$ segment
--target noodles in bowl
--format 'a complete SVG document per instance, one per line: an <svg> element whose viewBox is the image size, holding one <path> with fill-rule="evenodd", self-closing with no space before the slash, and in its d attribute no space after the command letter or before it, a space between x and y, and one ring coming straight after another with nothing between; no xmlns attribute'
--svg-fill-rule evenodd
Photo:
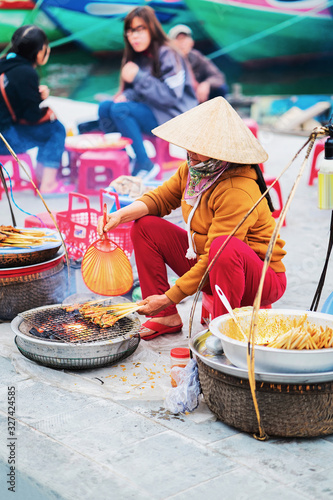
<svg viewBox="0 0 333 500"><path fill-rule="evenodd" d="M256 371L280 373L303 373L320 372L333 370L333 316L328 314L291 310L269 310L261 309L258 315L258 324L255 334L255 361ZM229 360L236 366L247 369L247 351L248 343L243 339L239 330L228 313L211 321L209 326L211 333L221 339L224 351ZM233 310L245 333L249 333L252 315L252 307Z"/></svg>

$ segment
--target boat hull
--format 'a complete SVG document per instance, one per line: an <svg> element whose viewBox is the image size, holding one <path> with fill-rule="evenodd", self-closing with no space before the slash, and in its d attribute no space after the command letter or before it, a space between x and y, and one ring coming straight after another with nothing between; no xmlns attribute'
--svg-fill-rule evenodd
<svg viewBox="0 0 333 500"><path fill-rule="evenodd" d="M318 54L324 54L333 53L333 23L330 11L322 7L319 11L319 1L313 0L306 2L311 8L304 9L305 1L295 2L284 2L260 0L251 0L247 1L237 0L186 0L186 4L194 12L198 13L203 21L203 27L208 34L221 48L219 55L228 55L240 63L273 59L293 59L300 56L312 56Z"/></svg>
<svg viewBox="0 0 333 500"><path fill-rule="evenodd" d="M25 9L0 9L0 24L1 28L0 33L0 45L4 46L10 43L11 38L15 30L21 26L27 24L35 24L44 30L49 40L53 41L62 37L63 35L62 31L48 18L44 12Z"/></svg>
<svg viewBox="0 0 333 500"><path fill-rule="evenodd" d="M166 32L176 24L187 24L195 28L196 38L203 39L207 35L199 28L199 22L194 14L181 2L170 2L160 1L148 2L144 0L138 1L124 1L112 2L86 1L68 0L63 6L56 0L44 0L40 7L58 27L84 48L97 53L114 51L118 52L124 49L123 30L124 17L134 8L141 5L151 5Z"/></svg>

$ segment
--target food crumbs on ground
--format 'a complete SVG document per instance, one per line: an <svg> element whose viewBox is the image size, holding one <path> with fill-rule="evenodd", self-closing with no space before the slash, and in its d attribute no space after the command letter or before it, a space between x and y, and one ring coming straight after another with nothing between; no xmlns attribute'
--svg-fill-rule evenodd
<svg viewBox="0 0 333 500"><path fill-rule="evenodd" d="M126 371L126 368L123 368L122 371Z"/></svg>
<svg viewBox="0 0 333 500"><path fill-rule="evenodd" d="M119 366L121 367L125 367L125 365L123 364L121 365Z"/></svg>
<svg viewBox="0 0 333 500"><path fill-rule="evenodd" d="M120 378L120 379L122 382L126 382L127 381L127 377L123 377L125 376L121 377Z"/></svg>

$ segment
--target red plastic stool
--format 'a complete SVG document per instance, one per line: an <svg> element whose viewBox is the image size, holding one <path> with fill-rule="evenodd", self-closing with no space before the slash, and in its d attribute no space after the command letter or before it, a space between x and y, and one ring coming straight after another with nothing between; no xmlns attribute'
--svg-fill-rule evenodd
<svg viewBox="0 0 333 500"><path fill-rule="evenodd" d="M29 189L33 190L35 195L37 195L36 191L23 169L19 165L15 160L12 155L0 155L0 161L7 171L11 179L12 187L13 191L21 191ZM27 153L17 154L17 156L20 161L29 172L31 177L35 184L37 183L35 171L32 162L30 155ZM3 169L4 176L6 180L8 189L10 185L7 174ZM2 185L0 182L0 200L1 198L1 194L4 190Z"/></svg>
<svg viewBox="0 0 333 500"><path fill-rule="evenodd" d="M319 169L317 166L318 157L324 150L326 139L322 139L316 143L314 147L310 173L308 181L308 185L313 185L315 178L317 178Z"/></svg>
<svg viewBox="0 0 333 500"><path fill-rule="evenodd" d="M154 151L153 155L149 157L153 162L158 164L161 169L159 173L156 177L156 179L162 179L163 171L176 170L181 163L185 161L185 157L181 158L176 156L173 156L170 151L170 144L162 139L155 136L150 136L144 135L144 141L148 141L153 145Z"/></svg>
<svg viewBox="0 0 333 500"><path fill-rule="evenodd" d="M109 185L111 181L122 175L130 175L129 166L129 157L124 149L120 150L98 151L94 151L83 153L80 157L78 163L78 192L82 194L93 195L99 195L100 189L103 189Z"/></svg>
<svg viewBox="0 0 333 500"><path fill-rule="evenodd" d="M51 217L48 212L44 212L42 213L36 214L36 216L31 215L31 216L26 217L24 221L24 227L44 227L48 228L53 229L56 227ZM56 214L58 213L53 211L51 212L55 219L56 219Z"/></svg>
<svg viewBox="0 0 333 500"><path fill-rule="evenodd" d="M202 292L202 303L201 320L201 324L204 325L209 325L210 321L212 320L213 312L213 295L208 294L204 292ZM270 309L273 307L270 305L265 306L261 307L261 309Z"/></svg>
<svg viewBox="0 0 333 500"><path fill-rule="evenodd" d="M272 214L274 218L279 218L280 215L283 208L283 203L281 187L279 181L277 181L272 188L275 192L277 196L279 205L278 209L275 210ZM270 186L275 180L275 178L266 178L265 176L265 181L267 186ZM283 223L283 226L286 226L286 218Z"/></svg>

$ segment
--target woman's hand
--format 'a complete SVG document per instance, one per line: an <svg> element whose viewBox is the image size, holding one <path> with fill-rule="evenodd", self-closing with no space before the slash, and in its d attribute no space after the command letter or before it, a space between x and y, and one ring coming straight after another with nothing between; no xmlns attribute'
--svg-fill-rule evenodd
<svg viewBox="0 0 333 500"><path fill-rule="evenodd" d="M44 100L48 98L50 93L49 88L45 85L40 85L39 88L39 92L41 96L41 99Z"/></svg>
<svg viewBox="0 0 333 500"><path fill-rule="evenodd" d="M165 294L161 295L154 295L150 296L143 300L137 303L141 306L137 313L149 316L153 316L157 314L164 309L173 303Z"/></svg>
<svg viewBox="0 0 333 500"><path fill-rule="evenodd" d="M101 237L108 231L118 226L121 222L121 217L118 212L113 212L115 213L108 214L107 217L107 222L105 226L104 225L104 216L100 216L98 219L97 228L97 232L100 237Z"/></svg>
<svg viewBox="0 0 333 500"><path fill-rule="evenodd" d="M123 67L121 72L121 76L124 81L128 83L132 83L136 76L139 70L139 66L133 62L129 60Z"/></svg>
<svg viewBox="0 0 333 500"><path fill-rule="evenodd" d="M129 205L122 208L113 213L107 215L107 222L104 227L104 217L102 216L98 218L97 228L97 232L100 237L102 237L104 233L116 227L121 223L131 222L148 214L148 206L143 202L138 200L133 202Z"/></svg>
<svg viewBox="0 0 333 500"><path fill-rule="evenodd" d="M196 95L199 102L200 103L202 103L208 100L210 90L210 86L209 82L205 81L203 81L197 86L196 91Z"/></svg>
<svg viewBox="0 0 333 500"><path fill-rule="evenodd" d="M115 96L113 100L113 102L117 103L126 102L127 102L127 99L125 95L124 94L120 94L116 96Z"/></svg>

